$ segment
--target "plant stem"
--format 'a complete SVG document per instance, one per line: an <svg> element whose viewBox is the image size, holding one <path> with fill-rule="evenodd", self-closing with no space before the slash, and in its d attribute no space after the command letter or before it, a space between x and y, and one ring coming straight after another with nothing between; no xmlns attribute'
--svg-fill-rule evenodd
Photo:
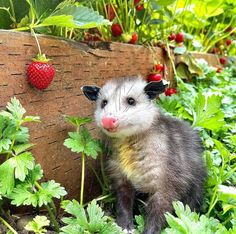
<svg viewBox="0 0 236 234"><path fill-rule="evenodd" d="M52 210L51 208L49 205L45 205L46 208L48 212L50 219L50 220L53 224L55 229L55 231L59 233L60 230L58 222L57 223L55 215L54 213L56 209L54 210L55 205L53 201L51 201L50 205L52 206ZM39 190L44 190L38 182L36 180L35 185ZM52 211L53 208L54 212Z"/></svg>
<svg viewBox="0 0 236 234"><path fill-rule="evenodd" d="M82 152L81 165L82 169L81 167L81 181L80 196L80 205L83 205L83 201L84 189L84 185L85 169L85 154L86 153Z"/></svg>
<svg viewBox="0 0 236 234"><path fill-rule="evenodd" d="M51 209L48 205L45 205L46 208L48 212L50 219L54 226L56 232L59 233L60 231L59 225Z"/></svg>
<svg viewBox="0 0 236 234"><path fill-rule="evenodd" d="M217 201L216 196L217 198L218 185L218 183L215 187L213 195L211 199L211 200L208 211L206 215L207 216L209 217L211 211L215 205Z"/></svg>
<svg viewBox="0 0 236 234"><path fill-rule="evenodd" d="M34 28L31 28L31 32L33 35L36 41L39 52L40 56L42 53L41 48L37 37L33 29Z"/></svg>
<svg viewBox="0 0 236 234"><path fill-rule="evenodd" d="M9 158L12 154L12 150L14 146L16 138L16 136L18 133L20 126L20 124L18 124L16 128L15 134L13 139L8 153L6 157L6 160L10 159Z"/></svg>
<svg viewBox="0 0 236 234"><path fill-rule="evenodd" d="M99 184L102 190L104 190L104 188L102 187L104 187L102 182L99 177L96 171L90 163L91 162L87 161L89 167L93 172L95 176L96 177Z"/></svg>
<svg viewBox="0 0 236 234"><path fill-rule="evenodd" d="M11 12L11 16L12 15L14 19L14 23L16 23L16 18L14 8L13 1L11 0L9 0Z"/></svg>
<svg viewBox="0 0 236 234"><path fill-rule="evenodd" d="M18 234L9 223L0 216L0 220L10 231L14 234Z"/></svg>

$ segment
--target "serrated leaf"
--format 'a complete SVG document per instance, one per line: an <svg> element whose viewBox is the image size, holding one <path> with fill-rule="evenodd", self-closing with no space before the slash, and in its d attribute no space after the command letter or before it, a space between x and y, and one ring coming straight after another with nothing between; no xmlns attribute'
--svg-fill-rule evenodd
<svg viewBox="0 0 236 234"><path fill-rule="evenodd" d="M107 221L106 220L106 217L104 217L104 213L101 208L97 205L95 200L94 200L88 205L87 210L89 221L89 230L93 232L95 232L101 229L102 227L103 222Z"/></svg>
<svg viewBox="0 0 236 234"><path fill-rule="evenodd" d="M99 26L110 23L109 22L109 21L105 19L100 15L92 9L87 8L87 7L72 5L66 5L66 6L57 10L48 17L44 19L41 23L42 26L48 26L53 25L62 27L79 28L90 28Z"/></svg>
<svg viewBox="0 0 236 234"><path fill-rule="evenodd" d="M29 144L25 144L15 145L13 148L13 152L14 150L15 155L17 155L27 150L28 150L36 144L32 144L28 143Z"/></svg>
<svg viewBox="0 0 236 234"><path fill-rule="evenodd" d="M4 195L4 194L8 194L7 195L11 193L13 189L15 184L14 173L14 168L15 168L10 160L8 160L3 163L3 164L0 165L0 193Z"/></svg>
<svg viewBox="0 0 236 234"><path fill-rule="evenodd" d="M67 121L77 127L79 127L84 124L89 123L93 122L92 121L92 118L83 118L75 116L69 116L65 115L64 117L66 121Z"/></svg>
<svg viewBox="0 0 236 234"><path fill-rule="evenodd" d="M17 156L11 158L8 160L12 163L11 164L15 169L15 178L21 180L19 181L24 181L26 176L27 176L30 169L31 171L34 167L34 159L33 155L29 152L25 152Z"/></svg>
<svg viewBox="0 0 236 234"><path fill-rule="evenodd" d="M11 116L17 120L22 120L23 116L26 112L26 111L22 106L19 101L20 100L18 100L14 97L12 97L10 102L8 102L6 107L8 111L13 115Z"/></svg>
<svg viewBox="0 0 236 234"><path fill-rule="evenodd" d="M27 127L21 126L18 133L16 135L16 142L21 143L27 143L29 140L29 131Z"/></svg>
<svg viewBox="0 0 236 234"><path fill-rule="evenodd" d="M50 222L47 218L46 216L39 216L37 215L33 220L28 223L25 227L26 230L36 232L34 233L42 234L47 232L47 230L43 227L49 226Z"/></svg>
<svg viewBox="0 0 236 234"><path fill-rule="evenodd" d="M99 143L100 142L96 140L92 140L88 142L85 147L84 151L87 156L90 156L95 159L97 158L98 152L101 152L101 147Z"/></svg>
<svg viewBox="0 0 236 234"><path fill-rule="evenodd" d="M195 104L193 112L194 122L193 121L193 126L198 127L200 127L216 131L218 130L225 124L224 119L224 113L220 110L221 102L221 97L214 94L208 97L203 95L200 91L198 95L198 96L195 100Z"/></svg>
<svg viewBox="0 0 236 234"><path fill-rule="evenodd" d="M108 234L112 233L117 234L122 234L121 228L116 225L115 223L108 221L108 217L103 215L105 214L104 213L101 208L97 205L95 200L92 201L88 206L86 212L85 210L77 201L73 200L74 201L67 201L63 202L63 207L67 213L71 214L75 217L67 217L62 219L62 221L68 225L62 228L60 233L65 233L67 234L76 233L93 233Z"/></svg>
<svg viewBox="0 0 236 234"><path fill-rule="evenodd" d="M12 143L10 139L0 139L0 154L2 151L6 151L10 149L11 143Z"/></svg>
<svg viewBox="0 0 236 234"><path fill-rule="evenodd" d="M51 197L58 198L58 199L66 195L67 195L67 191L66 193L64 186L63 188L59 183L57 183L53 180L49 180L51 181L41 183L41 187L43 188L44 192L51 196Z"/></svg>
<svg viewBox="0 0 236 234"><path fill-rule="evenodd" d="M33 192L29 191L31 188L31 186L27 185L20 185L22 184L18 185L8 197L9 198L11 199L11 204L14 205L18 206L25 205L32 205L33 207L37 207L38 205L38 192Z"/></svg>
<svg viewBox="0 0 236 234"><path fill-rule="evenodd" d="M84 151L84 147L83 143L82 138L79 132L70 132L68 133L69 135L71 137L65 140L63 145L70 149L73 152L79 153L83 151Z"/></svg>

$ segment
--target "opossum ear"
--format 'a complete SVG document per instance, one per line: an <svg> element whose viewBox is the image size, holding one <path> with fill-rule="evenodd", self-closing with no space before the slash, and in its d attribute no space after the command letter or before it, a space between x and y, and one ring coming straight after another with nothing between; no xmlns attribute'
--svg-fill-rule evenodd
<svg viewBox="0 0 236 234"><path fill-rule="evenodd" d="M144 89L144 90L147 95L149 99L155 99L157 95L163 93L165 90L167 86L167 84L164 84L163 81L158 81L160 82L151 82L146 85Z"/></svg>
<svg viewBox="0 0 236 234"><path fill-rule="evenodd" d="M81 88L84 94L88 99L92 101L96 101L98 97L100 89L99 87L95 86L85 86L81 87Z"/></svg>

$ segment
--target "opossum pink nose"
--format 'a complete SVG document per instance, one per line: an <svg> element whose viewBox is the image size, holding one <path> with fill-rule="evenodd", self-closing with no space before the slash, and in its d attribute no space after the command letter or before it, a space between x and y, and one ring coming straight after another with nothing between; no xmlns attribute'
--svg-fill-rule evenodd
<svg viewBox="0 0 236 234"><path fill-rule="evenodd" d="M118 120L116 118L112 117L103 117L101 123L102 121L102 126L106 129L115 129L118 125Z"/></svg>

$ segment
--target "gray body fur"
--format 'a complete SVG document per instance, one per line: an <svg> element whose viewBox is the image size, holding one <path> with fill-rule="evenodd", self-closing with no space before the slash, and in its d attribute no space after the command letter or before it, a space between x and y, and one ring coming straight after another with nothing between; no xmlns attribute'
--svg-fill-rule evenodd
<svg viewBox="0 0 236 234"><path fill-rule="evenodd" d="M112 81L101 88L97 100L97 107L95 115L97 124L100 128L101 116L106 115L116 115L120 122L120 132L110 133L103 129L106 136L106 140L110 146L112 153L107 160L109 174L112 180L112 186L117 195L117 224L130 231L133 227L133 223L132 210L135 193L143 193L148 195L146 203L146 218L145 229L143 233L148 234L159 233L161 229L165 224L164 212L173 212L172 201L179 200L189 205L192 209L198 208L201 202L203 189L203 185L206 172L202 160L202 144L197 132L192 129L188 124L184 122L171 117L166 116L161 113L155 103L150 100L144 90L146 83L138 79L133 79L127 78ZM132 96L137 102L136 106L127 107L124 100L126 96ZM104 98L108 101L107 106L101 110L101 102ZM138 124L138 129L132 126ZM123 124L124 119L126 123Z"/></svg>

